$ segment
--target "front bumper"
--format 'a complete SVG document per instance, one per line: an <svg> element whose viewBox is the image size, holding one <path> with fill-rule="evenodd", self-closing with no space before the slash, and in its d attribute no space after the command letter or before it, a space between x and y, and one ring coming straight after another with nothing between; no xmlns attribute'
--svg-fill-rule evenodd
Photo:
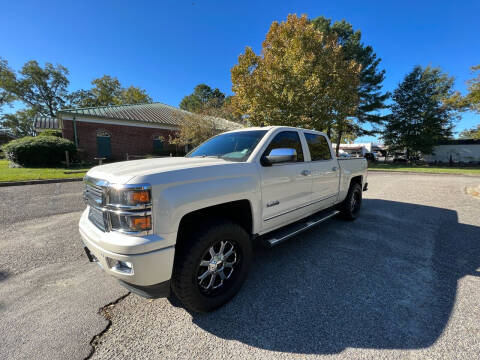
<svg viewBox="0 0 480 360"><path fill-rule="evenodd" d="M128 253L120 253L108 250L99 244L99 231L102 237L108 236L111 233L103 233L88 220L87 211L85 211L80 221L79 229L89 260L96 262L105 272L121 281L122 284L127 287L143 296L147 296L148 291L153 294L150 297L166 296L164 295L154 295L155 292L162 294L166 291L158 292L159 284L164 284L170 281L172 272L175 250L174 246L134 254ZM119 234L113 234L117 242ZM126 263L130 267L119 266ZM122 235L127 237L126 242L129 240L128 235ZM138 289L142 291L136 291L132 289Z"/></svg>
<svg viewBox="0 0 480 360"><path fill-rule="evenodd" d="M147 298L156 298L169 297L171 292L170 280L165 281L158 284L147 286L141 286L132 284L119 280L122 285L132 292L140 296Z"/></svg>

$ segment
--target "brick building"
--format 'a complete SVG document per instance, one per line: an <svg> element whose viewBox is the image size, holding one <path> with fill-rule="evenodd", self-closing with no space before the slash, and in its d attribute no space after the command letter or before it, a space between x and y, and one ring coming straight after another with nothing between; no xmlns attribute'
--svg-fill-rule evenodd
<svg viewBox="0 0 480 360"><path fill-rule="evenodd" d="M168 143L169 136L174 135L181 125L187 115L192 116L199 116L180 109L160 103L150 103L152 104L126 105L70 109L59 111L56 118L49 121L44 119L40 122L36 122L36 127L39 131L44 127L61 129L63 137L75 142L85 158L91 160L96 157L106 158L110 160L125 160L128 155L143 155L152 154L163 155L184 153L184 149L180 149L174 145ZM226 131L240 127L239 124L221 118L209 118L216 122L218 127Z"/></svg>

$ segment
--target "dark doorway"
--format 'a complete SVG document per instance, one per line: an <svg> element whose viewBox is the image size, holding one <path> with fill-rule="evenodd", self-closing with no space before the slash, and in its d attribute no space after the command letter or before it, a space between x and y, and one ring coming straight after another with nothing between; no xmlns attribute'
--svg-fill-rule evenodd
<svg viewBox="0 0 480 360"><path fill-rule="evenodd" d="M109 159L111 156L111 143L110 136L101 136L97 135L97 156L101 158L105 158Z"/></svg>
<svg viewBox="0 0 480 360"><path fill-rule="evenodd" d="M162 152L163 150L163 143L161 139L160 138L157 138L153 139L153 149L155 154L158 154Z"/></svg>

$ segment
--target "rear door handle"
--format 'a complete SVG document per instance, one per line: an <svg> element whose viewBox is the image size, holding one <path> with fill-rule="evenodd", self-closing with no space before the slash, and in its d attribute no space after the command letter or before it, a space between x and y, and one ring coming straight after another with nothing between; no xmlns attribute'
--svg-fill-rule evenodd
<svg viewBox="0 0 480 360"><path fill-rule="evenodd" d="M310 171L308 170L303 170L301 173L301 175L306 176L310 175Z"/></svg>

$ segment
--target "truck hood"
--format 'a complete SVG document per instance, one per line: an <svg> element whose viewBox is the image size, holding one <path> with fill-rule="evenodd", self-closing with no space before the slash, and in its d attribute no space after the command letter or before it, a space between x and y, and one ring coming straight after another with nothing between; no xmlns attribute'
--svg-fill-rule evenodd
<svg viewBox="0 0 480 360"><path fill-rule="evenodd" d="M175 157L167 157L165 158L157 158L119 162L109 164L105 165L97 166L88 171L87 175L99 179L106 180L111 183L126 184L135 177L140 176L145 176L158 173L197 167L225 164L231 163L222 159L214 158L197 158Z"/></svg>

